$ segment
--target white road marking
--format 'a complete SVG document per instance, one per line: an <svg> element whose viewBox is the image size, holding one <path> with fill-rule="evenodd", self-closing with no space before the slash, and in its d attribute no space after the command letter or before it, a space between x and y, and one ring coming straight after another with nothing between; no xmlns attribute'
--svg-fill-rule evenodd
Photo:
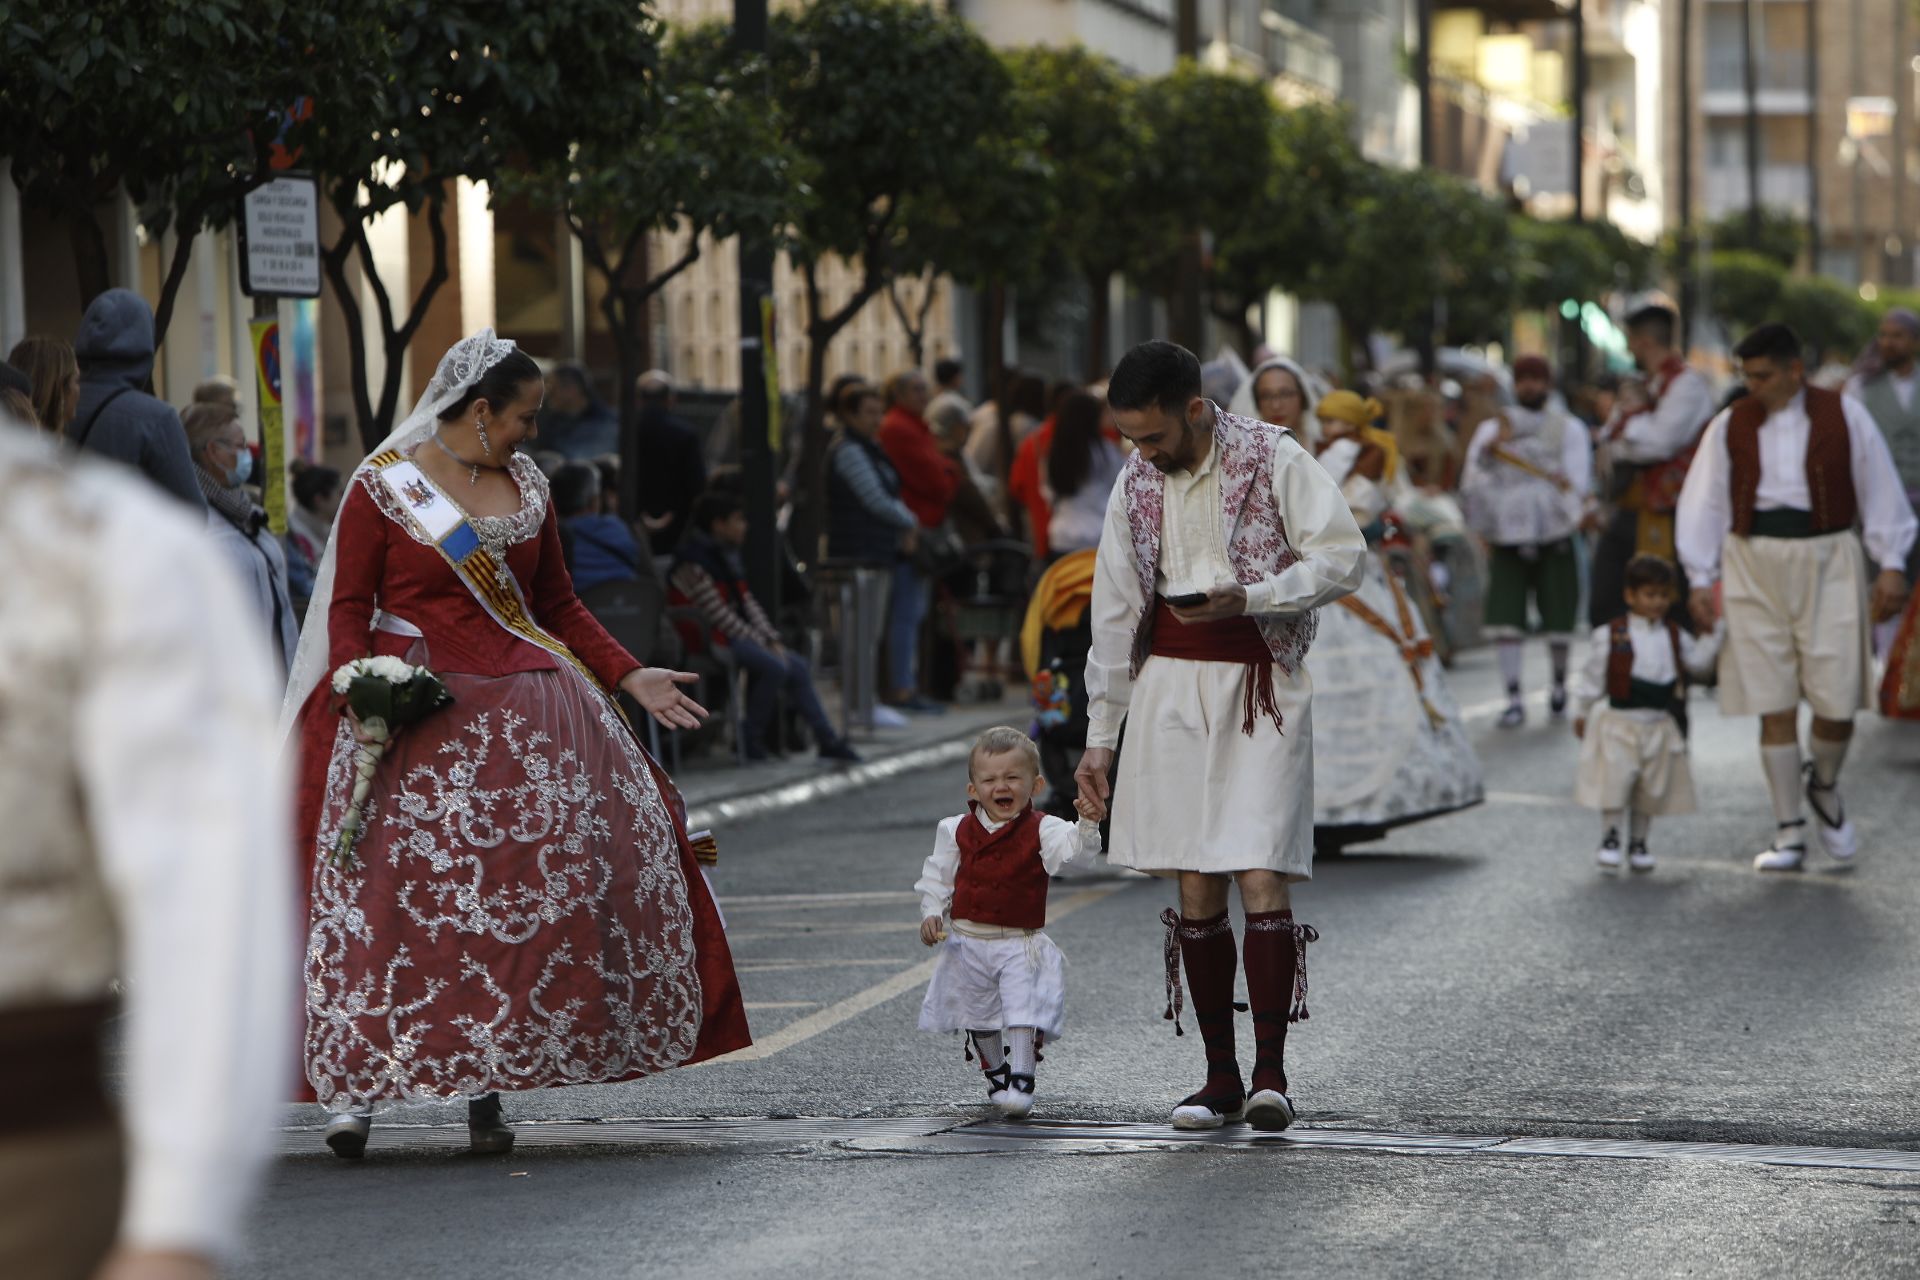
<svg viewBox="0 0 1920 1280"><path fill-rule="evenodd" d="M747 1011L766 1010L818 1008L820 1002L814 1001L747 1001L742 1004Z"/></svg>
<svg viewBox="0 0 1920 1280"><path fill-rule="evenodd" d="M928 982L937 962L937 956L905 969L839 1002L797 1019L744 1049L681 1069L688 1070L719 1064L762 1060L812 1039L877 1006ZM1049 913L1049 926L1127 886L1123 883L1093 887L1074 893L1053 904Z"/></svg>
<svg viewBox="0 0 1920 1280"><path fill-rule="evenodd" d="M723 910L728 911L776 908L780 907L890 902L917 902L920 896L912 891L873 891L869 892L773 894L750 895L722 895L719 900Z"/></svg>

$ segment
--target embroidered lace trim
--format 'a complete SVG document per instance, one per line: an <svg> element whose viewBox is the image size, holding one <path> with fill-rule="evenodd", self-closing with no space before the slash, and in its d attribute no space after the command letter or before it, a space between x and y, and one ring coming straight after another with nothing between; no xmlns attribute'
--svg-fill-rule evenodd
<svg viewBox="0 0 1920 1280"><path fill-rule="evenodd" d="M484 548L500 563L504 565L506 548L530 541L538 536L545 521L550 494L548 482L536 463L527 455L515 452L509 460L508 468L522 495L522 506L512 515L489 517L467 517ZM419 531L387 484L378 482L372 470L363 467L356 475L381 511L402 528L420 545L434 546L433 541ZM449 500L459 507L456 496L448 492Z"/></svg>

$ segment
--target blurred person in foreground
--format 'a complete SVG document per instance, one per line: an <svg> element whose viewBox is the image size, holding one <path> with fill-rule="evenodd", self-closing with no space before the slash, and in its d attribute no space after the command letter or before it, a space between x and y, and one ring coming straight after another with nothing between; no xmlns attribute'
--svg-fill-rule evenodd
<svg viewBox="0 0 1920 1280"><path fill-rule="evenodd" d="M640 519L650 535L653 554L670 555L686 528L694 501L707 488L707 466L697 431L675 412L676 392L672 376L658 369L642 374L637 384L641 408L638 424L640 471L639 482Z"/></svg>
<svg viewBox="0 0 1920 1280"><path fill-rule="evenodd" d="M300 632L291 591L285 549L269 530L267 513L253 501L246 486L253 477L253 458L234 408L217 402L196 402L182 415L197 478L208 505L207 526L222 553L236 571L263 634L268 637L283 673L289 669Z"/></svg>
<svg viewBox="0 0 1920 1280"><path fill-rule="evenodd" d="M62 435L73 418L80 395L80 374L72 346L61 339L35 336L23 340L14 347L6 361L27 376L32 385L33 421L43 430L56 435Z"/></svg>
<svg viewBox="0 0 1920 1280"><path fill-rule="evenodd" d="M0 1085L12 1103L0 1123L0 1274L12 1280L203 1280L236 1251L284 1095L296 998L292 901L285 860L260 855L284 839L286 797L272 731L278 678L236 587L194 517L118 470L70 460L22 423L0 422L0 541L15 569L0 603L0 806L10 826L0 849ZM109 1098L103 1040L115 1016L126 1057L119 1107Z"/></svg>
<svg viewBox="0 0 1920 1280"><path fill-rule="evenodd" d="M143 298L130 290L116 288L100 294L86 309L74 345L81 374L79 399L68 436L76 448L101 454L140 470L157 485L197 511L206 510L178 411L145 391L151 377L156 351L152 310Z"/></svg>
<svg viewBox="0 0 1920 1280"><path fill-rule="evenodd" d="M1119 480L1097 554L1086 679L1089 712L1088 747L1075 774L1079 797L1097 801L1092 817L1103 818L1112 799L1110 863L1177 879L1179 910L1166 910L1169 1016L1178 1025L1176 955L1183 964L1205 1050L1205 1083L1172 1110L1176 1129L1210 1129L1242 1119L1264 1130L1283 1130L1295 1119L1284 1062L1288 1023L1306 1016L1304 952L1316 933L1293 919L1290 885L1311 878L1313 853L1313 682L1306 663L1320 607L1352 592L1362 582L1366 545L1338 485L1287 431L1226 412L1202 396L1199 361L1172 342L1152 341L1131 349L1115 369L1107 391L1118 428L1138 448ZM1256 1045L1250 1096L1235 1049L1234 990L1239 963L1227 907L1236 886L1247 914L1244 965ZM1123 721L1129 733L1111 783Z"/></svg>

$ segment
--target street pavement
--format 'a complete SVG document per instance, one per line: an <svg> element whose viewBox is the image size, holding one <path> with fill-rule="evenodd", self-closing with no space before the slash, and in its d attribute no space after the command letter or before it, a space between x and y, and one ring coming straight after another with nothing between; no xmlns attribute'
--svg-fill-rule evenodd
<svg viewBox="0 0 1920 1280"><path fill-rule="evenodd" d="M1576 742L1537 697L1528 727L1501 733L1491 654L1467 654L1452 678L1487 766L1489 802L1321 861L1295 908L1323 937L1310 951L1312 1017L1290 1035L1289 1066L1305 1141L1172 1141L1166 1111L1200 1080L1200 1040L1162 1021L1161 882L1113 877L1057 881L1049 930L1069 959L1069 1032L1046 1052L1028 1134L981 1121L983 1092L957 1041L913 1029L928 966L911 889L939 818L964 807L964 766L950 762L720 825L724 857L715 875L758 1043L733 1059L637 1082L517 1095L507 1101L523 1143L504 1161L465 1156L461 1108L419 1105L383 1115L364 1163L338 1162L319 1146L314 1108L296 1108L240 1276L1121 1276L1298 1273L1333 1276L1920 1276L1920 1100L1916 1095L1920 732L1864 717L1844 782L1863 843L1858 867L1763 879L1747 868L1771 830L1751 721L1724 721L1703 694L1694 706L1694 765L1703 812L1653 825L1656 873L1602 878L1591 863L1598 819L1569 803ZM1530 679L1544 685L1544 654L1531 654Z"/></svg>

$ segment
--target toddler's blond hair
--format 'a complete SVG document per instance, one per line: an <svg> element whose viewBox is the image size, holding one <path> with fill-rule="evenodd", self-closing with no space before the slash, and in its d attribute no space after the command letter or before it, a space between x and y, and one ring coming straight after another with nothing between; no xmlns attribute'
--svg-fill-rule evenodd
<svg viewBox="0 0 1920 1280"><path fill-rule="evenodd" d="M1034 741L1022 730L1009 726L996 726L985 731L975 741L968 756L969 778L973 778L975 762L983 756L1017 753L1023 754L1036 777L1042 772L1039 750Z"/></svg>

